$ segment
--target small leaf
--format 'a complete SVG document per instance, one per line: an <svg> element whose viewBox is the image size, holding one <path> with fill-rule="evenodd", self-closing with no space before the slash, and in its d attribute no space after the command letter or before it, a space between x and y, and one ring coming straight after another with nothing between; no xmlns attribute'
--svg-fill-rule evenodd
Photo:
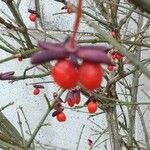
<svg viewBox="0 0 150 150"><path fill-rule="evenodd" d="M12 75L2 75L0 78L0 80L14 80L16 78Z"/></svg>
<svg viewBox="0 0 150 150"><path fill-rule="evenodd" d="M63 44L61 43L57 43L43 42L38 42L39 49L44 50L52 50L56 48L61 48L62 50Z"/></svg>
<svg viewBox="0 0 150 150"><path fill-rule="evenodd" d="M64 58L66 55L65 49L64 51L62 48L58 48L54 50L42 50L34 54L33 55L31 59L31 63L34 64L39 64L44 63L51 60Z"/></svg>
<svg viewBox="0 0 150 150"><path fill-rule="evenodd" d="M10 72L1 73L0 76L0 80L14 80L15 78L14 74L15 72L14 71L10 71Z"/></svg>

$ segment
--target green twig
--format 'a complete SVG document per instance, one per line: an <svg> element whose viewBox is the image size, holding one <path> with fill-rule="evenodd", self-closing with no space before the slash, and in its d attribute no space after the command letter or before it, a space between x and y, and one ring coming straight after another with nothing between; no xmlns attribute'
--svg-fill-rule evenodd
<svg viewBox="0 0 150 150"><path fill-rule="evenodd" d="M79 148L80 141L83 133L83 131L85 127L85 125L83 125L81 130L77 144L76 150L80 149Z"/></svg>
<svg viewBox="0 0 150 150"><path fill-rule="evenodd" d="M49 106L46 112L38 124L36 128L28 141L26 145L26 148L29 148L34 139L42 126L45 120L49 114L50 112L53 108L57 99L58 98L63 94L64 90L62 90L59 94L54 100L50 107Z"/></svg>

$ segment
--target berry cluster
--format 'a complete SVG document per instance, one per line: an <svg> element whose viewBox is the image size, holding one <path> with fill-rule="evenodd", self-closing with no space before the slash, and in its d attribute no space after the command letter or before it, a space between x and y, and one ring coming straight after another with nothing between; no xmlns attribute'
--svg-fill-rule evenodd
<svg viewBox="0 0 150 150"><path fill-rule="evenodd" d="M67 103L67 105L70 107L74 107L72 106L77 105L79 104L81 100L80 95L80 90L74 89L69 91L68 91L66 95L65 101L63 102ZM65 122L67 117L66 116L64 112L63 113L64 109L62 105L62 101L63 103L62 99L59 97L56 102L54 106L55 111L52 114L53 117L57 117L55 118L60 122ZM95 113L97 111L98 107L95 99L93 98L95 97L90 96L86 102L85 104L87 107L87 111L90 113Z"/></svg>

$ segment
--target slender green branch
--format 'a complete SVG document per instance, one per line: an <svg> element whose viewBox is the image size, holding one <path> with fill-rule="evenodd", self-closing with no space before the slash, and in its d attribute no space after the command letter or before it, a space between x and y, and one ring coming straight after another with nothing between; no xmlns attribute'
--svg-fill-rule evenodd
<svg viewBox="0 0 150 150"><path fill-rule="evenodd" d="M27 119L23 109L20 105L19 109L20 109L25 120L25 122L27 126L29 133L30 137L32 134L30 127L30 126ZM35 147L34 142L32 142L33 144L32 145L34 150L35 150Z"/></svg>
<svg viewBox="0 0 150 150"><path fill-rule="evenodd" d="M3 0L6 4L10 10L14 17L18 26L21 28L22 28L22 33L27 43L28 48L34 48L34 47L29 36L28 35L27 29L22 19L18 9L17 6L16 4L15 6L15 2L11 0Z"/></svg>
<svg viewBox="0 0 150 150"><path fill-rule="evenodd" d="M149 139L149 135L145 122L144 117L140 108L138 104L137 109L137 111L139 115L143 129L145 138L146 146L147 150L150 150L150 144Z"/></svg>
<svg viewBox="0 0 150 150"><path fill-rule="evenodd" d="M13 44L8 43L1 35L0 37L0 41L2 42L8 47L15 52L18 50L13 46L11 45Z"/></svg>
<svg viewBox="0 0 150 150"><path fill-rule="evenodd" d="M79 148L80 141L83 133L83 131L85 127L85 125L83 125L81 130L77 144L76 150L80 149Z"/></svg>
<svg viewBox="0 0 150 150"><path fill-rule="evenodd" d="M109 41L102 38L97 38L95 39L90 39L78 40L78 43L106 43ZM133 41L123 40L121 42L124 44L128 45L132 45L146 47L150 48L150 44L137 41Z"/></svg>
<svg viewBox="0 0 150 150"><path fill-rule="evenodd" d="M6 105L0 108L0 112L4 110L6 108L14 104L14 102L11 102Z"/></svg>
<svg viewBox="0 0 150 150"><path fill-rule="evenodd" d="M36 75L32 74L34 75L29 75L23 76L25 75L20 76L16 76L14 80L10 81L10 83L12 83L16 81L29 79L38 78L42 78L47 76L51 74L48 72L45 73Z"/></svg>
<svg viewBox="0 0 150 150"><path fill-rule="evenodd" d="M37 51L37 49L31 49L29 50L20 52L18 50L17 53L14 54L17 54L19 52L20 53L23 58L27 58L31 56L33 53ZM12 55L13 56L10 56L4 59L0 60L0 64L6 62L10 61L11 60L16 58L16 55Z"/></svg>
<svg viewBox="0 0 150 150"><path fill-rule="evenodd" d="M25 143L25 139L24 132L21 120L20 116L19 111L17 111L18 121L18 122L20 129L22 137L22 141L23 140L22 142L24 146Z"/></svg>
<svg viewBox="0 0 150 150"><path fill-rule="evenodd" d="M46 112L38 124L36 128L30 138L26 145L26 148L29 148L34 139L42 126L45 120L53 108L57 99L58 98L63 94L64 90L63 89L55 99L54 98L52 105L51 103L51 107L48 107L47 111Z"/></svg>

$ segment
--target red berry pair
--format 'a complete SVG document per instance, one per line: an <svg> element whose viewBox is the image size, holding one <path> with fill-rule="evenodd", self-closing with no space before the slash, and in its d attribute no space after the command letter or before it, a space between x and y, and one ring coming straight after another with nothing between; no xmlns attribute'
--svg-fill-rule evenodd
<svg viewBox="0 0 150 150"><path fill-rule="evenodd" d="M75 67L69 60L61 60L56 63L56 65L52 68L52 72L51 72L54 79L59 86L65 89L70 89L76 86L78 81L84 88L91 91L99 87L102 81L103 76L103 72L101 67L99 64L91 62L83 62L80 66L79 68Z"/></svg>

